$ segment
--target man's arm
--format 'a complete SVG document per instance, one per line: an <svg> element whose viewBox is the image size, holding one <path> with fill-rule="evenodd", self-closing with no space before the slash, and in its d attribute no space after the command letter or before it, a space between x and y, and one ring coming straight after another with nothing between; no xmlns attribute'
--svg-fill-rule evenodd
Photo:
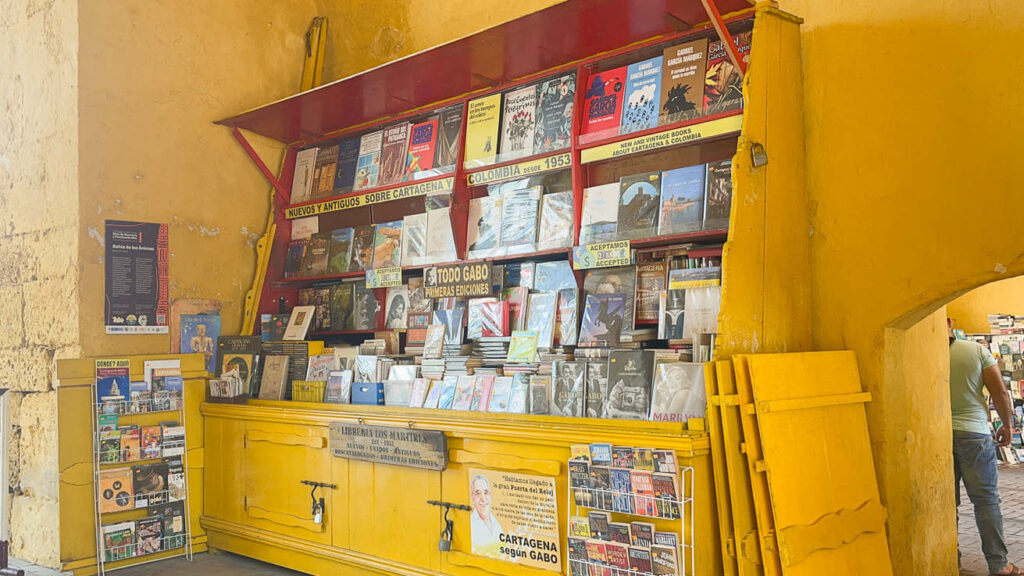
<svg viewBox="0 0 1024 576"><path fill-rule="evenodd" d="M983 378L984 384L991 396L1002 425L996 433L997 443L1001 446L1010 446L1013 436L1013 417L1012 400L1002 378L1001 372L998 365L993 365L983 369Z"/></svg>

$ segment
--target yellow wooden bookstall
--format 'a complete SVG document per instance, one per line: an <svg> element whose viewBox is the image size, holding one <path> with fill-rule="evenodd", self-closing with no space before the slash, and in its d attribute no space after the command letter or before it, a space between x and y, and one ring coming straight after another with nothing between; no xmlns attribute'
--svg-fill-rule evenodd
<svg viewBox="0 0 1024 576"><path fill-rule="evenodd" d="M654 52L688 37L715 37L716 29L753 28L742 112L684 122L590 144L580 144L578 112L571 146L562 152L496 165L505 175L555 169L571 170L578 230L582 187L589 183L616 181L620 175L733 158L733 203L728 229L701 235L632 241L637 248L693 241L724 242L722 303L716 359L740 353L796 351L810 349L807 210L803 179L803 130L798 19L778 10L772 3L741 0L650 0L594 2L573 0L426 52L224 120L245 146L244 129L287 143L289 150L282 173L276 178L246 145L252 157L274 186L272 227L259 244L262 264L246 307L246 328L251 331L260 313L276 312L280 297L294 304L295 283L283 282L282 271L292 216L319 213L328 225L344 225L346 213L366 219L376 205L339 213L342 197L290 207L288 187L299 148L499 91L568 70L577 70L577 98L589 72L625 65L632 54ZM684 536L695 552L684 573L710 576L728 573L723 565L710 442L703 420L676 423L483 413L251 399L247 405L195 403L202 418L188 420L193 515L202 510L195 533L198 551L204 545L316 574L488 575L499 574L547 575L552 571L512 564L471 554L469 512L450 510L454 526L450 551L439 551L445 511L427 501L469 504L469 467L553 477L557 493L560 541L565 542L567 527L567 465L571 445L598 442L676 450L681 465L693 467L693 529ZM61 364L62 550L66 568L85 567L96 553L93 543L76 536L92 530L87 440L74 436L75 418L81 418L92 362ZM447 467L442 471L374 463L332 456L329 427L337 422L443 432L447 439ZM452 224L459 255L466 254L466 206L482 171L464 170L461 153L455 171L426 182L452 179ZM333 485L314 492L325 501L320 522L312 514L310 488L304 481ZM403 214L397 200L380 209L390 220ZM182 356L191 379L200 363ZM369 191L381 198L393 198L394 189ZM189 379L189 390L199 389L200 381ZM570 568L562 550L561 572ZM566 250L543 257L568 257Z"/></svg>

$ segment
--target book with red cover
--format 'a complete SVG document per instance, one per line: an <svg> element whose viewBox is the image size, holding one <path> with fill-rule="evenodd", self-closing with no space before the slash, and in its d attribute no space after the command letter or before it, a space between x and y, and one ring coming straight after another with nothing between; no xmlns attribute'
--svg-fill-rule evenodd
<svg viewBox="0 0 1024 576"><path fill-rule="evenodd" d="M629 569L629 546L618 542L607 542L605 545L605 552L608 564L612 567L611 571L613 576L627 576Z"/></svg>
<svg viewBox="0 0 1024 576"><path fill-rule="evenodd" d="M509 316L510 304L507 300L492 302L484 302L480 310L482 319L481 334L484 337L504 337L510 335L509 324Z"/></svg>
<svg viewBox="0 0 1024 576"><path fill-rule="evenodd" d="M655 494L652 481L651 473L646 471L638 470L632 470L630 476L634 497L634 509L636 514L646 516L656 516L657 510L655 503Z"/></svg>
<svg viewBox="0 0 1024 576"><path fill-rule="evenodd" d="M408 155L409 163L407 171L410 175L419 172L433 170L438 131L438 117L435 116L424 122L413 125L410 131Z"/></svg>
<svg viewBox="0 0 1024 576"><path fill-rule="evenodd" d="M606 542L595 539L588 539L585 544L590 571L590 576L611 576L611 570L608 566L608 561L606 549Z"/></svg>
<svg viewBox="0 0 1024 576"><path fill-rule="evenodd" d="M384 128L382 145L378 186L384 186L398 183L402 181L405 175L409 127L409 123L402 123Z"/></svg>
<svg viewBox="0 0 1024 576"><path fill-rule="evenodd" d="M146 426L141 429L141 451L143 459L157 458L161 457L161 440L162 436L160 426Z"/></svg>
<svg viewBox="0 0 1024 576"><path fill-rule="evenodd" d="M640 547L631 547L629 550L629 557L630 569L636 572L647 574L652 573L652 566L651 553L648 548Z"/></svg>
<svg viewBox="0 0 1024 576"><path fill-rule="evenodd" d="M479 394L479 399L477 403L472 409L482 412L487 412L493 387L495 376L490 374L481 374L476 376L476 391L474 392L475 396L478 390Z"/></svg>
<svg viewBox="0 0 1024 576"><path fill-rule="evenodd" d="M591 74L587 81L584 108L584 115L581 133L586 134L608 131L613 131L617 135L620 122L625 91L625 81L627 74L627 66Z"/></svg>
<svg viewBox="0 0 1024 576"><path fill-rule="evenodd" d="M526 320L526 304L529 292L529 288L518 286L505 288L502 293L503 299L509 303L509 327L511 331L518 331L524 329Z"/></svg>

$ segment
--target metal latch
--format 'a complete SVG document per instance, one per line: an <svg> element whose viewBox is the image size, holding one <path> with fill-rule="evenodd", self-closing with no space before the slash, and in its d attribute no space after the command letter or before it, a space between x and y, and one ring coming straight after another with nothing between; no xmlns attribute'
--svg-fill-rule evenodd
<svg viewBox="0 0 1024 576"><path fill-rule="evenodd" d="M439 551L446 552L451 551L451 543L453 538L454 522L447 517L451 508L464 511L470 511L472 507L465 505L461 505L447 502L430 500L426 503L436 506L440 506L444 508L444 512L443 519L445 523L445 527L442 531L438 546Z"/></svg>
<svg viewBox="0 0 1024 576"><path fill-rule="evenodd" d="M313 487L310 494L312 502L312 514L314 523L319 524L323 523L323 517L325 506L325 500L322 496L317 499L316 492L317 488L323 488L336 489L336 485L327 483L317 482L309 480L302 480L301 484Z"/></svg>

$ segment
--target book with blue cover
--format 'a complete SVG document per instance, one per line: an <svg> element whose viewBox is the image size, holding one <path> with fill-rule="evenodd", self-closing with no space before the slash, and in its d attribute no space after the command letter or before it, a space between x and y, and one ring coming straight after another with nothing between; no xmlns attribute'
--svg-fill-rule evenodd
<svg viewBox="0 0 1024 576"><path fill-rule="evenodd" d="M674 234L697 231L701 229L703 220L705 188L705 165L697 165L662 172L661 203L658 230L659 235Z"/></svg>
<svg viewBox="0 0 1024 576"><path fill-rule="evenodd" d="M663 56L658 56L628 66L626 74L626 84L625 99L620 124L620 134L625 134L657 127L659 115L660 87Z"/></svg>
<svg viewBox="0 0 1024 576"><path fill-rule="evenodd" d="M625 513L633 513L630 477L630 470L626 469L611 468L609 472L612 492L611 502L613 511Z"/></svg>
<svg viewBox="0 0 1024 576"><path fill-rule="evenodd" d="M333 194L341 194L353 191L357 168L357 164L359 156L360 138L351 138L340 142L333 190Z"/></svg>

